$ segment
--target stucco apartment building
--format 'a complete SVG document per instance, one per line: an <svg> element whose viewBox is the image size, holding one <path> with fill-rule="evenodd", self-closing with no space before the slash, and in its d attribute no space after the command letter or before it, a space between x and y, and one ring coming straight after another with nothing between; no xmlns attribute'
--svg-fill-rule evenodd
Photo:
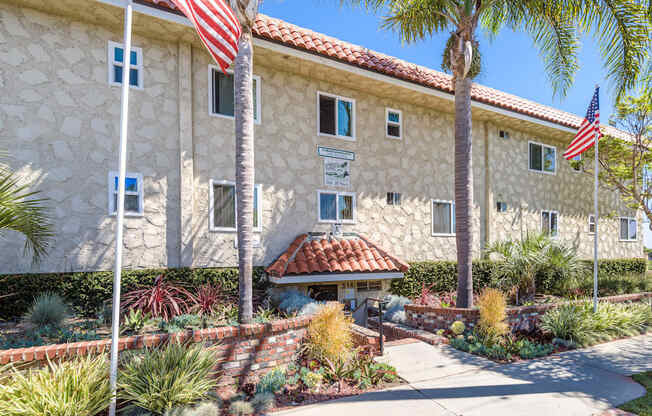
<svg viewBox="0 0 652 416"><path fill-rule="evenodd" d="M115 202L121 74L129 58L132 74L124 263L127 268L236 266L237 260L234 206L234 135L232 78L217 71L187 21L164 0L141 0L135 5L134 51L128 59L121 50L123 14L122 0L0 0L0 148L10 151L9 165L34 183L51 204L56 234L50 254L37 266L21 254L24 242L19 235L0 240L0 273L110 270L114 258ZM453 96L449 76L262 15L255 26L255 101L256 231L255 265L269 266L303 233L329 232L337 222L344 233L359 233L405 261L455 259L453 171ZM576 245L582 257L592 256L592 177L574 168L560 156L579 125L579 117L480 85L473 86L474 254L478 257L486 242L519 237L527 232L549 231L561 240ZM603 188L601 203L601 229L601 257L643 257L640 214L625 208L616 193Z"/></svg>

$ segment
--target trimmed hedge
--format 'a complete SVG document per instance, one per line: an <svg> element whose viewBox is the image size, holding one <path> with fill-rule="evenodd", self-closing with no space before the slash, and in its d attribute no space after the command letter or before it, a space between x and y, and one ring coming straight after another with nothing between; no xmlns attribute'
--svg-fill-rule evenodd
<svg viewBox="0 0 652 416"><path fill-rule="evenodd" d="M36 295L47 291L57 293L63 297L79 315L91 317L95 316L103 301L112 298L113 273L108 270L98 272L85 272L11 275L0 276L0 295L11 294L11 296L0 300L0 319L15 319L23 315L28 309ZM172 269L158 269L126 270L122 272L121 290L123 294L136 288L153 284L155 278L160 274L165 274L168 280L181 283L190 288L206 283L219 284L227 294L238 297L238 268L174 268ZM255 267L253 275L254 290L265 290L267 286L262 267Z"/></svg>
<svg viewBox="0 0 652 416"><path fill-rule="evenodd" d="M391 294L413 298L419 296L423 282L427 286L434 284L432 290L436 292L449 292L457 290L457 263L453 261L428 261L424 262L410 262L410 268L403 279L397 279L392 282L391 289ZM631 275L642 275L646 272L647 264L646 259L640 258L632 258L630 259L611 259L599 260L599 276L609 278ZM473 261L472 267L474 292L478 292L485 287L493 287L497 285L492 276L492 271L496 266L496 262L488 260ZM537 289L545 293L548 288L554 287L554 280L562 277L548 276L539 276L537 280ZM585 260L587 267L587 274L592 273L592 260Z"/></svg>

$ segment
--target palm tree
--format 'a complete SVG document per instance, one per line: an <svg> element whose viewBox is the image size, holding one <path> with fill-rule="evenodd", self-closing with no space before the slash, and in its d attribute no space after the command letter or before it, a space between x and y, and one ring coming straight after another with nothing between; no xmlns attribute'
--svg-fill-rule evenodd
<svg viewBox="0 0 652 416"><path fill-rule="evenodd" d="M252 30L258 10L258 0L230 0L230 5L241 25L242 33L238 43L238 52L234 64L235 118L236 164L236 199L237 211L236 215L239 265L239 323L248 324L253 321L252 291L253 255L253 236L254 155L254 135L253 80L252 76L253 58Z"/></svg>
<svg viewBox="0 0 652 416"><path fill-rule="evenodd" d="M5 230L11 230L24 235L26 239L25 246L25 254L31 254L34 263L38 263L43 255L47 253L53 236L52 225L48 216L48 208L43 204L47 199L33 198L39 191L29 191L30 184L25 182L10 169L0 164L0 238Z"/></svg>
<svg viewBox="0 0 652 416"><path fill-rule="evenodd" d="M618 98L635 84L650 43L646 8L648 4L642 0L619 0L605 1L567 0L561 1L539 0L526 1L522 0L341 0L363 5L374 11L384 10L383 27L397 32L402 41L410 43L425 39L437 32L451 31L443 55L442 67L451 72L455 98L455 210L458 271L457 307L471 307L473 300L473 288L471 264L473 240L471 230L471 222L473 202L471 115L471 92L472 80L482 69L476 34L479 25L495 36L503 27L524 31L531 35L541 54L555 94L565 95L571 85L578 68L579 35L591 31L599 43L609 78L615 85Z"/></svg>

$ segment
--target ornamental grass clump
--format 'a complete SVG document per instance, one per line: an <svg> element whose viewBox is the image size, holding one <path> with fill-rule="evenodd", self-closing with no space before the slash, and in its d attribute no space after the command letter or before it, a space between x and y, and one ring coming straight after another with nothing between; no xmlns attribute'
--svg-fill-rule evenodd
<svg viewBox="0 0 652 416"><path fill-rule="evenodd" d="M24 318L25 321L37 327L49 326L55 328L60 328L66 319L70 316L68 307L62 298L58 294L46 292L37 296L31 306Z"/></svg>
<svg viewBox="0 0 652 416"><path fill-rule="evenodd" d="M488 346L494 345L495 343L499 342L502 337L508 333L509 327L506 321L506 297L500 290L491 288L485 288L478 300L478 305L480 316L478 323L476 327L478 334Z"/></svg>
<svg viewBox="0 0 652 416"><path fill-rule="evenodd" d="M324 305L315 315L308 327L306 341L303 347L306 354L310 357L320 360L343 361L347 359L351 352L353 346L351 332L352 319L344 314L343 308L342 304L333 302Z"/></svg>
<svg viewBox="0 0 652 416"><path fill-rule="evenodd" d="M103 413L109 406L111 395L109 383L108 364L105 356L88 357L58 363L48 362L46 367L39 369L31 369L20 371L12 367L5 369L4 375L0 375L0 416L94 416Z"/></svg>
<svg viewBox="0 0 652 416"><path fill-rule="evenodd" d="M188 346L177 343L170 343L163 347L154 349L148 349L143 353L134 352L130 354L123 360L118 382L119 388L118 398L129 403L128 408L141 408L157 414L162 414L174 408L192 406L207 398L209 393L217 387L217 379L214 370L219 362L214 351L207 349L201 344Z"/></svg>

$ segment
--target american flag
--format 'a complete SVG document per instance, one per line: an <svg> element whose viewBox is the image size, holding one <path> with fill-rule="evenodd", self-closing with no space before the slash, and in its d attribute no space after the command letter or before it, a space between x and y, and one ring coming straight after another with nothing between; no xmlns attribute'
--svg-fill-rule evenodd
<svg viewBox="0 0 652 416"><path fill-rule="evenodd" d="M235 58L238 52L238 40L241 34L241 27L231 8L226 4L224 0L172 0L178 8L193 24L202 41L224 73Z"/></svg>
<svg viewBox="0 0 652 416"><path fill-rule="evenodd" d="M582 122L580 127L575 137L563 155L568 160L569 160L577 156L593 146L597 137L598 141L601 136L600 128L599 105L599 87L596 87L593 97L587 111L586 116Z"/></svg>

